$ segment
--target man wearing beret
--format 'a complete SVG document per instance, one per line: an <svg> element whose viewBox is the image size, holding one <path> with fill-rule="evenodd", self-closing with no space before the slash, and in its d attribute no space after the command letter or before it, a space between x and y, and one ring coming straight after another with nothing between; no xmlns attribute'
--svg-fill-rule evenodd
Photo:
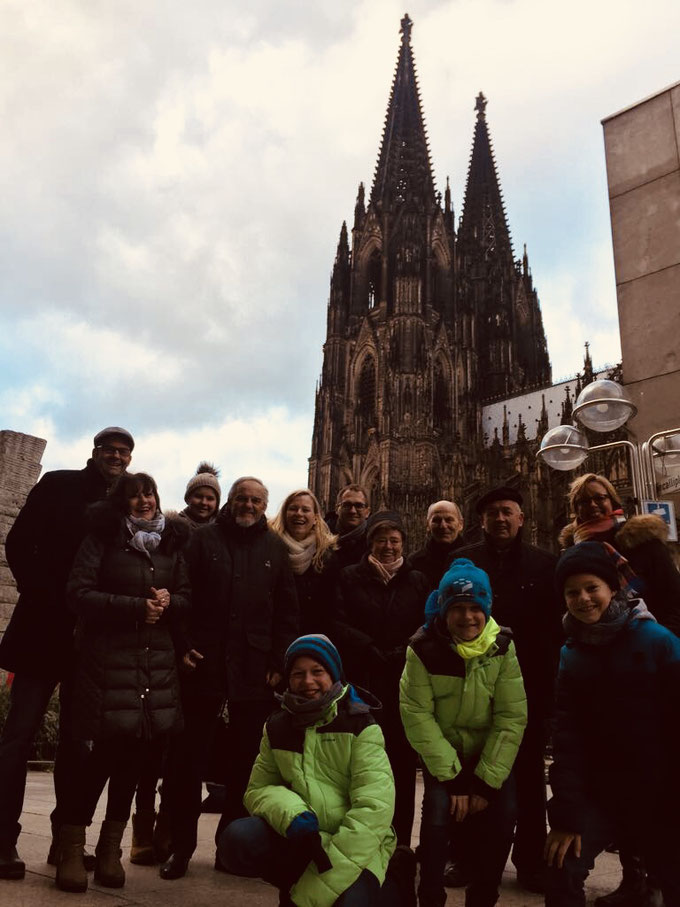
<svg viewBox="0 0 680 907"><path fill-rule="evenodd" d="M26 779L27 763L31 747L55 687L60 686L60 738L55 761L54 779L57 804L51 816L54 844L59 824L60 793L77 783L77 760L66 755L68 717L70 701L70 672L73 660L73 634L75 617L66 605L65 588L73 561L85 533L85 512L89 504L104 498L108 489L128 468L134 444L133 436L124 428L109 425L94 436L92 456L82 470L61 470L46 473L30 492L6 539L6 558L17 583L19 598L0 646L0 667L14 673L9 710L0 741L0 879L22 879L26 869L16 850ZM57 862L53 845L47 862Z"/></svg>
<svg viewBox="0 0 680 907"><path fill-rule="evenodd" d="M476 505L484 535L482 542L459 549L455 556L469 559L489 575L493 592L494 616L499 624L512 630L528 702L528 723L515 765L518 814L512 857L520 886L531 891L542 891L544 884L543 850L546 838L546 806L544 753L552 707L554 686L562 638L561 617L563 609L554 587L555 555L522 541L522 528L524 520L522 495L515 488L504 486L490 490L482 496Z"/></svg>

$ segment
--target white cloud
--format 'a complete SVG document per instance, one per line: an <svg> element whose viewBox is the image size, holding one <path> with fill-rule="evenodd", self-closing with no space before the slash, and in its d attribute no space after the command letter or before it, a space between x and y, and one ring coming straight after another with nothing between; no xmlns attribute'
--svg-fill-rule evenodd
<svg viewBox="0 0 680 907"><path fill-rule="evenodd" d="M351 219L358 182L371 183L399 42L403 0L319 0L304 4L251 0L246 11L235 1L91 0L6 0L0 8L0 102L3 107L3 141L0 145L0 344L5 364L0 399L20 402L4 411L16 431L38 425L67 464L81 458L83 440L101 423L122 421L147 439L192 436L243 419L239 435L257 447L261 413L285 411L306 437L291 446L285 419L272 419L266 447L287 457L294 450L301 479L306 475L315 381L320 369L329 276L341 222ZM488 118L516 250L527 242L534 280L539 291L556 377L580 367L584 340L590 340L596 365L619 356L600 118L678 79L677 40L680 6L670 0L649 0L643 10L631 0L574 1L568 9L546 0L414 0L412 39L438 186L449 173L456 211L460 214L474 123L474 98L481 89L489 97ZM196 464L173 460L174 488Z"/></svg>

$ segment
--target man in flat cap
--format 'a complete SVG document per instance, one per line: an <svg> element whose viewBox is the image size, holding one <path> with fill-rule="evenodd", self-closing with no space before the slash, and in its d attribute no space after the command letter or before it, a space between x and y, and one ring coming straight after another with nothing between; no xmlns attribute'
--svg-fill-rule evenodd
<svg viewBox="0 0 680 907"><path fill-rule="evenodd" d="M75 618L66 605L65 589L72 563L85 533L85 512L88 505L105 497L108 489L128 468L134 444L133 436L124 428L109 425L94 436L92 456L82 470L61 470L46 473L30 492L6 539L6 558L17 583L19 598L0 646L0 667L14 674L8 715L0 739L0 879L21 879L26 869L16 850L26 779L27 763L31 747L55 687L60 686L60 738L55 761L54 779L57 804L51 816L54 842L58 829L60 792L77 783L77 760L66 757L68 716L70 703L70 674L73 661L73 634ZM53 845L47 861L56 862Z"/></svg>
<svg viewBox="0 0 680 907"><path fill-rule="evenodd" d="M528 722L514 768L517 791L518 817L512 856L520 886L531 891L542 891L544 875L543 851L546 835L544 752L552 706L554 685L562 638L561 617L563 609L554 587L554 571L557 559L553 554L522 541L523 514L521 493L515 488L504 486L485 492L476 505L484 535L482 542L459 549L455 556L469 559L489 575L492 589L494 618L499 624L512 630L528 702Z"/></svg>

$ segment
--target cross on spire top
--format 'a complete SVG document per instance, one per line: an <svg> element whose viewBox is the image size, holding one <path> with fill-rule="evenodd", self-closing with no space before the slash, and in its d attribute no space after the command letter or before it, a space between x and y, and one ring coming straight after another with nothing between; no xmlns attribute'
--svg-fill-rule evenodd
<svg viewBox="0 0 680 907"><path fill-rule="evenodd" d="M401 24L400 32L402 35L402 43L406 44L410 44L410 38L413 22L410 18L408 13L405 14L401 21L400 26Z"/></svg>
<svg viewBox="0 0 680 907"><path fill-rule="evenodd" d="M481 91L476 98L475 109L477 112L479 118L485 118L485 110L488 102L486 98Z"/></svg>

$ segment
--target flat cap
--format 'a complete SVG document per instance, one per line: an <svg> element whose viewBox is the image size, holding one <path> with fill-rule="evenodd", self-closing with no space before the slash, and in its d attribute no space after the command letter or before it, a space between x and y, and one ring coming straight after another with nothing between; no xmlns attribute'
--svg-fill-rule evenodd
<svg viewBox="0 0 680 907"><path fill-rule="evenodd" d="M95 447L99 446L106 438L113 437L119 437L124 439L127 441L131 451L134 449L134 440L131 434L124 428L117 426L110 426L101 430L94 436L93 445Z"/></svg>

